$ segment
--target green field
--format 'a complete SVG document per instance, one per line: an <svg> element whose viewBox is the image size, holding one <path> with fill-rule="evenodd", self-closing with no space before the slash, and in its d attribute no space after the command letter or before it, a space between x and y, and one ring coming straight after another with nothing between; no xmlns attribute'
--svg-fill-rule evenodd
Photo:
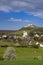
<svg viewBox="0 0 43 65"><path fill-rule="evenodd" d="M27 47L29 48L25 47L27 48L23 47L25 48L19 47L15 47L16 55L16 60L14 61L0 61L0 65L43 65L43 48L35 49L37 48L33 48ZM6 49L7 48L1 48L0 46L0 57L2 57ZM38 57L39 57L39 58L38 59Z"/></svg>
<svg viewBox="0 0 43 65"><path fill-rule="evenodd" d="M0 61L0 65L43 65L43 60L39 61L41 60L25 60L27 61L23 60L17 60L19 61L15 60L17 61L2 61L4 62Z"/></svg>

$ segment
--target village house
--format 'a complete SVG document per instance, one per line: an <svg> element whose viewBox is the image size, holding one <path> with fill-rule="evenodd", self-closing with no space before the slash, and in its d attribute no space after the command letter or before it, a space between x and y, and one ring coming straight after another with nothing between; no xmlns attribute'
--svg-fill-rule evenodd
<svg viewBox="0 0 43 65"><path fill-rule="evenodd" d="M2 35L2 39L3 37L4 39L8 36L6 35Z"/></svg>
<svg viewBox="0 0 43 65"><path fill-rule="evenodd" d="M32 45L32 41L31 42L30 40L29 45Z"/></svg>
<svg viewBox="0 0 43 65"><path fill-rule="evenodd" d="M0 41L2 38L3 37L0 37Z"/></svg>
<svg viewBox="0 0 43 65"><path fill-rule="evenodd" d="M37 45L40 43L38 42L34 43Z"/></svg>
<svg viewBox="0 0 43 65"><path fill-rule="evenodd" d="M37 34L33 35L36 37L39 37L39 35Z"/></svg>
<svg viewBox="0 0 43 65"><path fill-rule="evenodd" d="M40 42L40 47L43 47L43 42Z"/></svg>
<svg viewBox="0 0 43 65"><path fill-rule="evenodd" d="M40 36L43 37L43 35Z"/></svg>
<svg viewBox="0 0 43 65"><path fill-rule="evenodd" d="M18 39L20 37L16 35L13 36L14 39Z"/></svg>

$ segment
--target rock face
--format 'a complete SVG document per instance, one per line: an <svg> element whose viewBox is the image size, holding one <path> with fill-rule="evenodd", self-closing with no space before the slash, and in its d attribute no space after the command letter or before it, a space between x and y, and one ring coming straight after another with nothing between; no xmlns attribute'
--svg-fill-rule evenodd
<svg viewBox="0 0 43 65"><path fill-rule="evenodd" d="M16 59L15 50L13 47L8 47L3 56L4 60L15 60Z"/></svg>
<svg viewBox="0 0 43 65"><path fill-rule="evenodd" d="M32 24L27 24L29 25L25 26L25 28L28 27L32 27L32 28L36 27Z"/></svg>
<svg viewBox="0 0 43 65"><path fill-rule="evenodd" d="M28 35L26 31L23 31L23 37L26 37Z"/></svg>

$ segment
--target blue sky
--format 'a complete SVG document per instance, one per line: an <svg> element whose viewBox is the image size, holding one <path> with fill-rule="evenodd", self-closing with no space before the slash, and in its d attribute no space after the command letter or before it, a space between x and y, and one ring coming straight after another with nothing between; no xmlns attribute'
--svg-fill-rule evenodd
<svg viewBox="0 0 43 65"><path fill-rule="evenodd" d="M43 4L43 0L0 0L0 30L15 30L20 28L29 24L33 24L37 26L41 26L42 28L43 24L43 6L42 8Z"/></svg>

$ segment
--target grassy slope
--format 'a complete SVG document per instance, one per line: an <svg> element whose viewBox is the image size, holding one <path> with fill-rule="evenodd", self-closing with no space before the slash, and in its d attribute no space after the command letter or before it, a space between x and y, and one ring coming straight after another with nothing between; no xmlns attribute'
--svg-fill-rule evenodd
<svg viewBox="0 0 43 65"><path fill-rule="evenodd" d="M30 30L32 32L37 32L35 33L39 32L38 33L42 32L43 34L43 27L33 27L35 28L29 27L24 28L26 27L24 27L12 33L18 35L22 35L23 33L23 31L27 31L29 34Z"/></svg>
<svg viewBox="0 0 43 65"><path fill-rule="evenodd" d="M36 49L34 48L20 48L22 47L19 48L15 47L16 52L16 56L17 56L15 61L0 61L0 65L15 65L13 64L18 65L43 65L42 62L43 64L43 48ZM0 48L1 52L0 50L0 56L3 55L4 51L5 53L6 48ZM39 59L35 59L34 61L34 57L39 57L37 56L41 56L42 59L41 60Z"/></svg>

